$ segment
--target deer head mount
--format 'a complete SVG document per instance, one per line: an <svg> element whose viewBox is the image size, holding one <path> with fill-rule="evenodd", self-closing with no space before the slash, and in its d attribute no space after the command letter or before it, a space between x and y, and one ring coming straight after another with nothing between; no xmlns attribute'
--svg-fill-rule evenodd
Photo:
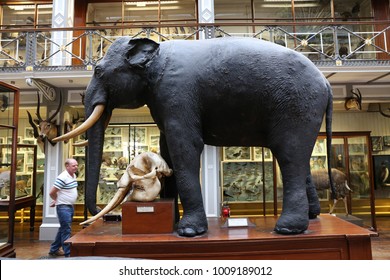
<svg viewBox="0 0 390 280"><path fill-rule="evenodd" d="M357 93L353 90L356 90L354 89L351 90L352 96L347 98L346 97L345 103L344 105L346 110L355 109L362 110L362 96L360 90L357 88L356 87Z"/></svg>
<svg viewBox="0 0 390 280"><path fill-rule="evenodd" d="M44 120L40 114L40 99L39 92L37 92L37 98L38 100L36 116L38 117L34 121L29 111L27 111L29 122L33 129L34 133L34 138L37 138L38 144L42 149L42 146L41 146L46 138L50 144L54 146L57 143L50 141L59 135L59 127L53 119L59 112L61 108L62 104L62 94L60 91L60 100L59 105L56 111L48 118Z"/></svg>

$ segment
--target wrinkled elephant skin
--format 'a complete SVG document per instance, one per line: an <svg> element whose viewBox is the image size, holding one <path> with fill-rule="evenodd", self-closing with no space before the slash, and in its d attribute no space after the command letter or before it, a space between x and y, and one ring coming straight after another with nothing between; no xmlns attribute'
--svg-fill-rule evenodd
<svg viewBox="0 0 390 280"><path fill-rule="evenodd" d="M105 56L96 67L85 96L86 116L90 116L96 105L104 105L104 111L98 121L86 132L89 142L87 196L87 207L92 214L96 214L96 191L99 175L105 126L115 107L132 109L147 105L161 133L160 142L161 155L173 170L173 176L167 178L162 196L173 197L179 195L184 213L177 226L178 235L192 236L204 234L208 228L199 182L200 156L205 144L217 146L260 146L269 148L278 161L283 179L283 209L275 227L276 232L286 234L301 233L307 229L310 217L316 217L320 210L315 188L311 181L309 159L325 115L328 143L329 148L331 141L332 93L329 83L318 69L303 55L278 45L257 39L223 38L195 41L169 41L158 44L148 39L131 39L122 36L114 42Z"/></svg>

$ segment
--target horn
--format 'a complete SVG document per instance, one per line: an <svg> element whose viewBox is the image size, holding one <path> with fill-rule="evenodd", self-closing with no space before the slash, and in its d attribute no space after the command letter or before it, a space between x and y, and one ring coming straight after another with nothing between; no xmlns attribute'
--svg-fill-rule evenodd
<svg viewBox="0 0 390 280"><path fill-rule="evenodd" d="M379 102L378 106L379 104L379 111L382 116L390 118L390 115L387 114L383 112L382 107L381 109L381 105Z"/></svg>
<svg viewBox="0 0 390 280"><path fill-rule="evenodd" d="M32 128L33 128L34 138L38 138L39 136L38 130L34 122L33 122L31 114L30 115L29 111L27 111L28 117L29 122Z"/></svg>
<svg viewBox="0 0 390 280"><path fill-rule="evenodd" d="M94 109L92 113L85 122L75 129L64 135L57 137L52 140L53 142L57 142L71 139L83 133L93 126L103 113L105 108L104 105L97 105Z"/></svg>
<svg viewBox="0 0 390 280"><path fill-rule="evenodd" d="M36 114L38 118L39 123L41 123L43 120L40 115L40 100L39 91L37 91L37 99L38 101L37 106L37 110Z"/></svg>
<svg viewBox="0 0 390 280"><path fill-rule="evenodd" d="M61 108L62 104L62 91L60 91L60 100L59 105L57 109L54 114L50 117L49 117L47 121L50 122L51 122L51 121L59 112Z"/></svg>

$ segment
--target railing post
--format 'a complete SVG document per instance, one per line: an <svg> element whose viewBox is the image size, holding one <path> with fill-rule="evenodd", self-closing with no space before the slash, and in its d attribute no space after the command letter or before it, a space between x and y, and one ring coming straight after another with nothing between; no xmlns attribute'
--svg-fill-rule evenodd
<svg viewBox="0 0 390 280"><path fill-rule="evenodd" d="M37 43L36 34L35 32L29 32L27 33L26 34L26 39L25 37L26 43L26 48L25 67L26 71L33 71L33 67L36 59L36 47Z"/></svg>
<svg viewBox="0 0 390 280"><path fill-rule="evenodd" d="M210 0L208 1L198 1L199 24L200 23L206 23L211 25L209 25L204 27L203 30L205 32L200 32L200 39L207 39L214 38L215 36L215 29L214 22L215 24L214 11L214 0Z"/></svg>

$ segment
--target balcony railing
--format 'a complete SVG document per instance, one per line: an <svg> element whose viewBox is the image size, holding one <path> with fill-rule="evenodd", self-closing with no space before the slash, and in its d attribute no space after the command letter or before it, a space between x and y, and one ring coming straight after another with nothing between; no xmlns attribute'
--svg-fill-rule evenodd
<svg viewBox="0 0 390 280"><path fill-rule="evenodd" d="M390 25L386 22L381 24L383 28L378 31L378 25L371 23L365 23L349 25L342 23L321 23L315 22L306 25L302 23L298 25L286 24L235 24L208 24L186 25L130 26L119 28L115 26L97 27L31 30L9 29L0 29L1 36L0 59L0 72L45 71L84 69L92 69L104 55L107 49L115 39L121 36L128 36L132 38L147 37L159 42L170 40L196 40L200 38L207 38L232 36L251 37L273 42L302 53L318 65L338 66L347 64L354 65L371 64L389 65L390 54L387 44Z"/></svg>

